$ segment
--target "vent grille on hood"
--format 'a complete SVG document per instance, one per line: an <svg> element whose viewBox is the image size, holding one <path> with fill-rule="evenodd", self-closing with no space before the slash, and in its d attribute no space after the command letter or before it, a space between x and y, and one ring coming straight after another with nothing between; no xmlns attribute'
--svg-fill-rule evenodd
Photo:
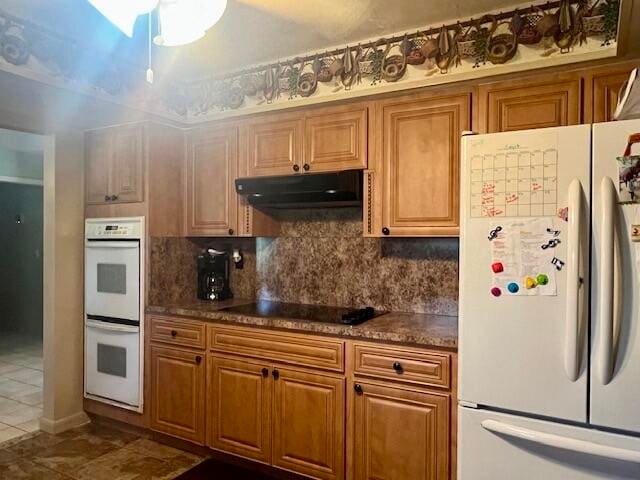
<svg viewBox="0 0 640 480"><path fill-rule="evenodd" d="M237 193L246 197L251 205L287 208L332 207L355 206L360 205L362 200L362 172L358 170L340 172L266 177L238 178L235 182Z"/></svg>

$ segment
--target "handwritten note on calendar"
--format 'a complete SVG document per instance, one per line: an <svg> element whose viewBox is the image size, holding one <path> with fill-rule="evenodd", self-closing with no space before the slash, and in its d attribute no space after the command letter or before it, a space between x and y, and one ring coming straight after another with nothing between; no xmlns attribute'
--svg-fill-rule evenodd
<svg viewBox="0 0 640 480"><path fill-rule="evenodd" d="M470 161L470 211L472 217L511 217L554 216L557 211L557 176L558 158L557 137L555 133L544 132L538 135L532 135L527 138L527 144L513 143L495 143L481 137L470 141L472 154Z"/></svg>

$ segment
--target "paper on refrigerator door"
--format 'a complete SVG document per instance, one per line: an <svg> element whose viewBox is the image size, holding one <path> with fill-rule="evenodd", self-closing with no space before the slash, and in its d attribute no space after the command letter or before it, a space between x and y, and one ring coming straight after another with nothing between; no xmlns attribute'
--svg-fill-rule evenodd
<svg viewBox="0 0 640 480"><path fill-rule="evenodd" d="M496 237L490 242L492 253L492 262L502 264L503 270L497 273L493 273L493 286L499 288L506 295L535 296L557 296L556 277L556 269L552 263L555 249L562 242L560 232L554 229L552 218L537 218L535 219L522 219L502 222L491 228L502 227ZM508 287L513 284L518 286L517 292L512 292ZM546 284L537 280L546 279Z"/></svg>
<svg viewBox="0 0 640 480"><path fill-rule="evenodd" d="M469 139L470 162L469 169L470 193L469 197L471 217L523 217L556 215L557 205L558 132L541 132L534 135L518 136L499 136L493 139L482 136Z"/></svg>

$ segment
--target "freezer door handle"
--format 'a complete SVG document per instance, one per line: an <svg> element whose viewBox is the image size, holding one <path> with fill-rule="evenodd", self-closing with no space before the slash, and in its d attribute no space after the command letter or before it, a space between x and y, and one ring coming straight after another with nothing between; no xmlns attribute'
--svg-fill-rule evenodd
<svg viewBox="0 0 640 480"><path fill-rule="evenodd" d="M487 419L480 422L483 428L493 433L520 439L539 444L555 448L616 460L636 463L640 463L640 451L632 450L609 446L587 441L534 430L502 422L495 420Z"/></svg>
<svg viewBox="0 0 640 480"><path fill-rule="evenodd" d="M567 287L566 321L565 356L565 370L569 379L573 382L579 378L581 358L580 352L582 325L582 316L585 310L580 308L581 295L580 260L581 226L583 218L582 185L578 179L573 179L569 187L568 196L569 223L568 230Z"/></svg>
<svg viewBox="0 0 640 480"><path fill-rule="evenodd" d="M616 188L611 178L605 176L600 183L601 207L601 233L600 246L601 274L599 279L598 298L599 309L598 314L598 329L599 341L597 346L596 371L600 382L604 385L608 384L612 378L615 359L613 354L614 326L614 320L616 316L615 301L620 287L616 284L621 277L616 271L615 220L617 197Z"/></svg>

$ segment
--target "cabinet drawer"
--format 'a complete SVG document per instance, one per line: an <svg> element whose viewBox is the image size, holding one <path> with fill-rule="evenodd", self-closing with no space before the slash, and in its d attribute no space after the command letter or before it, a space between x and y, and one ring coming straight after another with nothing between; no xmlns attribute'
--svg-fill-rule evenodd
<svg viewBox="0 0 640 480"><path fill-rule="evenodd" d="M340 340L313 338L308 336L284 333L279 333L247 329L225 328L209 326L208 333L208 347L214 351L236 355L265 359L278 362L342 372L344 371L344 342Z"/></svg>
<svg viewBox="0 0 640 480"><path fill-rule="evenodd" d="M450 384L450 365L451 361L450 354L434 352L423 352L414 350L359 344L354 344L354 374L359 375L364 375L417 384L422 384L448 388Z"/></svg>
<svg viewBox="0 0 640 480"><path fill-rule="evenodd" d="M205 325L201 322L158 317L151 317L150 320L151 327L150 332L150 340L156 342L160 342L189 347L205 349Z"/></svg>

